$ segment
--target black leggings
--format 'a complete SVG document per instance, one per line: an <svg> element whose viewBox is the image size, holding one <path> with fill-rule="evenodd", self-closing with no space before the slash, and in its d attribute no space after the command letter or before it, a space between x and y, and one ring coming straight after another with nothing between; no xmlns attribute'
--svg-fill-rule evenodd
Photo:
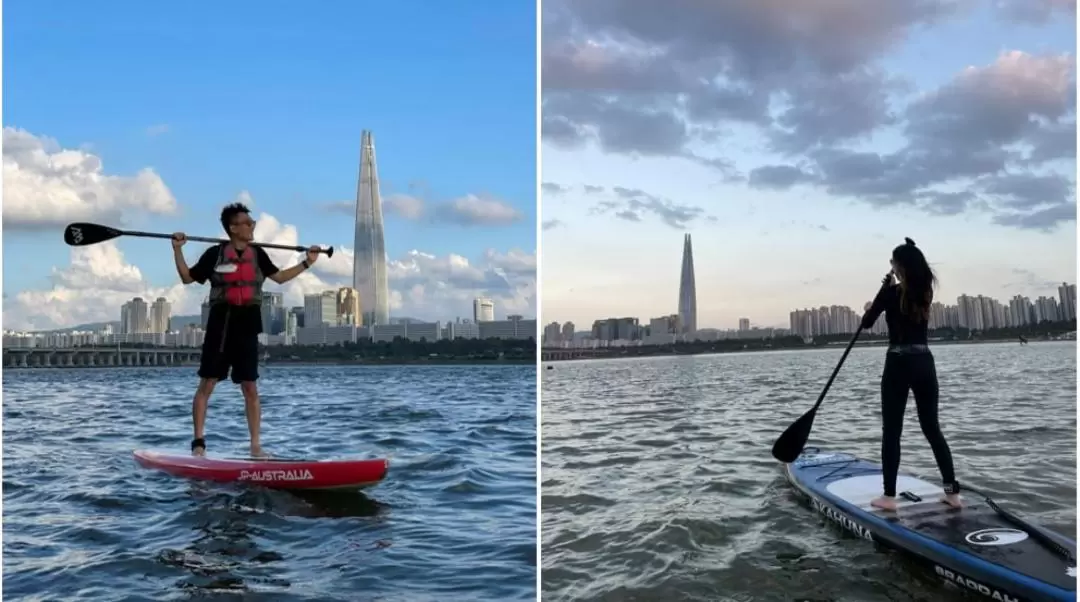
<svg viewBox="0 0 1080 602"><path fill-rule="evenodd" d="M932 353L904 354L889 352L886 357L881 384L882 418L882 439L881 452L884 482L884 495L896 496L896 484L901 452L900 443L909 389L914 394L920 426L930 445L948 492L957 490L951 453L940 427L938 417L938 399L939 393L935 362Z"/></svg>

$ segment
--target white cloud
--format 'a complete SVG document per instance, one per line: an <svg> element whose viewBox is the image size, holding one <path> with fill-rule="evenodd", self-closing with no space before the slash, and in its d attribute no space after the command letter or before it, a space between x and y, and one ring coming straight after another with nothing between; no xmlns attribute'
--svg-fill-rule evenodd
<svg viewBox="0 0 1080 602"><path fill-rule="evenodd" d="M244 205L250 209L254 209L255 205L255 201L249 191L245 190L241 190L233 200L234 203L240 203Z"/></svg>
<svg viewBox="0 0 1080 602"><path fill-rule="evenodd" d="M176 211L177 203L169 189L154 170L145 167L133 176L105 175L101 158L85 150L62 149L56 141L15 128L5 127L3 131L3 227L7 229L34 229L61 226L73 221L105 221L119 225L126 213L139 212L170 214Z"/></svg>
<svg viewBox="0 0 1080 602"><path fill-rule="evenodd" d="M164 287L154 287L147 282L139 268L126 262L115 241L109 241L98 245L72 248L70 265L64 268L53 268L50 277L52 288L47 290L25 290L13 294L8 292L4 300L4 329L31 330L51 329L91 322L118 320L121 305L138 295L150 302L158 297L169 299L174 308L174 313L184 313L192 308L197 312L201 297L197 292L180 284Z"/></svg>
<svg viewBox="0 0 1080 602"><path fill-rule="evenodd" d="M469 194L438 206L439 212L447 221L461 225L507 225L522 220L522 214L515 208L501 201L495 199L483 198L477 195Z"/></svg>
<svg viewBox="0 0 1080 602"><path fill-rule="evenodd" d="M131 177L104 174L101 160L87 150L62 150L56 142L11 127L3 130L4 228L37 228L64 225L72 221L93 220L123 225L122 217L151 213L175 213L178 204L160 177L148 168ZM70 265L51 269L50 288L5 292L3 311L5 329L44 330L118 319L121 305L136 296L151 300L164 296L172 305L174 315L196 315L208 289L207 285L181 285L176 278L164 286L154 285L142 274L149 260L154 267L172 270L164 240L162 254L139 259L142 269L124 257L117 240L70 250ZM504 254L491 249L474 263L459 255L437 257L417 250L389 262L391 315L424 319L444 319L471 315L472 298L482 295L494 298L497 313L536 313L535 254L514 249ZM353 252L338 245L332 258L321 254L315 266L284 286L269 282L266 289L283 292L287 306L302 305L303 295L351 284ZM257 241L291 246L328 245L326 241L302 240L296 228L265 212L255 215ZM270 249L267 253L282 268L291 267L303 257L301 252ZM184 248L189 264L193 264L207 245L191 242ZM404 213L423 211L423 204L403 201L395 208ZM254 208L255 202L248 190L241 190L235 200Z"/></svg>
<svg viewBox="0 0 1080 602"><path fill-rule="evenodd" d="M411 195L401 194L394 194L382 199L383 207L384 211L390 214L394 214L410 220L416 220L422 217L425 210L424 201L417 197ZM355 209L355 204L351 207Z"/></svg>
<svg viewBox="0 0 1080 602"><path fill-rule="evenodd" d="M196 315L208 289L205 284L154 286L145 278L140 268L128 262L114 240L99 245L72 248L70 266L52 269L50 289L9 293L4 300L4 328L20 330L38 330L68 327L83 323L118 320L121 305L137 295L151 301L162 295L172 303L174 315ZM500 316L508 313L535 314L536 290L535 276L536 254L514 249L504 254L490 248L475 266L468 258L453 254L440 257L414 250L402 257L388 262L392 316L442 320L471 316L471 302L477 296L492 296ZM286 306L302 305L303 295L351 284L353 253L349 248L336 247L332 258L321 255L313 268L282 287L269 281L266 290L283 292ZM257 223L256 237L258 241L292 246L317 244L327 246L319 241L301 241L296 226L282 223L271 214L260 213L255 216ZM268 253L279 267L287 268L299 261L303 254L293 251L268 249ZM189 264L194 264L206 245L190 242L185 248ZM161 257L150 261L168 261L164 249Z"/></svg>
<svg viewBox="0 0 1080 602"><path fill-rule="evenodd" d="M450 201L430 204L419 196L395 193L382 197L383 214L396 216L413 221L425 220L429 223L438 224L450 224L460 226L508 226L523 219L523 214L513 206L498 199L488 198L473 194L468 194ZM355 201L339 201L321 204L324 211L352 215L355 211Z"/></svg>

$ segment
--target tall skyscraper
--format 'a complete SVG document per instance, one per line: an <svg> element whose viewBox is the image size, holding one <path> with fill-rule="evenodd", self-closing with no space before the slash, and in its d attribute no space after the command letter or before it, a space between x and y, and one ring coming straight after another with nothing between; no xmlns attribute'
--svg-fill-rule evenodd
<svg viewBox="0 0 1080 602"><path fill-rule="evenodd" d="M389 325L388 285L384 231L373 135L366 130L362 132L359 180L356 201L353 288L359 292L359 304L363 312L363 325Z"/></svg>
<svg viewBox="0 0 1080 602"><path fill-rule="evenodd" d="M691 236L686 234L684 240L684 244L679 292L678 309L678 315L680 320L681 330L680 334L687 335L687 339L692 340L697 329L696 312L696 289L692 251Z"/></svg>

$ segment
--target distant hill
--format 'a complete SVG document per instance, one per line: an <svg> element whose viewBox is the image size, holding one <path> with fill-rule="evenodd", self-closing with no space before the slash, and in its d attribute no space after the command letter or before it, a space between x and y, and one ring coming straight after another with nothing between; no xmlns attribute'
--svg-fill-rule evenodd
<svg viewBox="0 0 1080 602"><path fill-rule="evenodd" d="M111 325L114 332L118 332L120 328L120 320L115 321L87 323L65 328L45 331L33 331L40 333L65 333L73 331L99 331L107 325ZM171 317L171 329L178 330L182 329L189 324L199 325L201 322L201 315L183 315Z"/></svg>

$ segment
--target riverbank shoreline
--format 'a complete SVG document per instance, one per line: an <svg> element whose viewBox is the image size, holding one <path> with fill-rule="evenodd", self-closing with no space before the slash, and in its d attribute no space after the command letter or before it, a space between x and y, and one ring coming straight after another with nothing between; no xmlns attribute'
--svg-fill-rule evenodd
<svg viewBox="0 0 1080 602"><path fill-rule="evenodd" d="M689 345L666 346L650 349L645 346L632 347L584 348L541 348L542 363L549 364L589 360L601 360L658 357L693 356L744 353L785 352L790 351L805 352L846 347L850 341L831 341L820 345L739 347L729 339L722 342L728 348L718 349L694 349ZM942 346L965 345L1000 344L1032 345L1040 343L1069 342L1076 343L1076 339L1027 339L1023 344L1013 337L1004 339L930 340L929 345L931 349ZM853 348L883 348L888 346L887 339L858 340ZM571 354L570 357L546 358L546 354Z"/></svg>

